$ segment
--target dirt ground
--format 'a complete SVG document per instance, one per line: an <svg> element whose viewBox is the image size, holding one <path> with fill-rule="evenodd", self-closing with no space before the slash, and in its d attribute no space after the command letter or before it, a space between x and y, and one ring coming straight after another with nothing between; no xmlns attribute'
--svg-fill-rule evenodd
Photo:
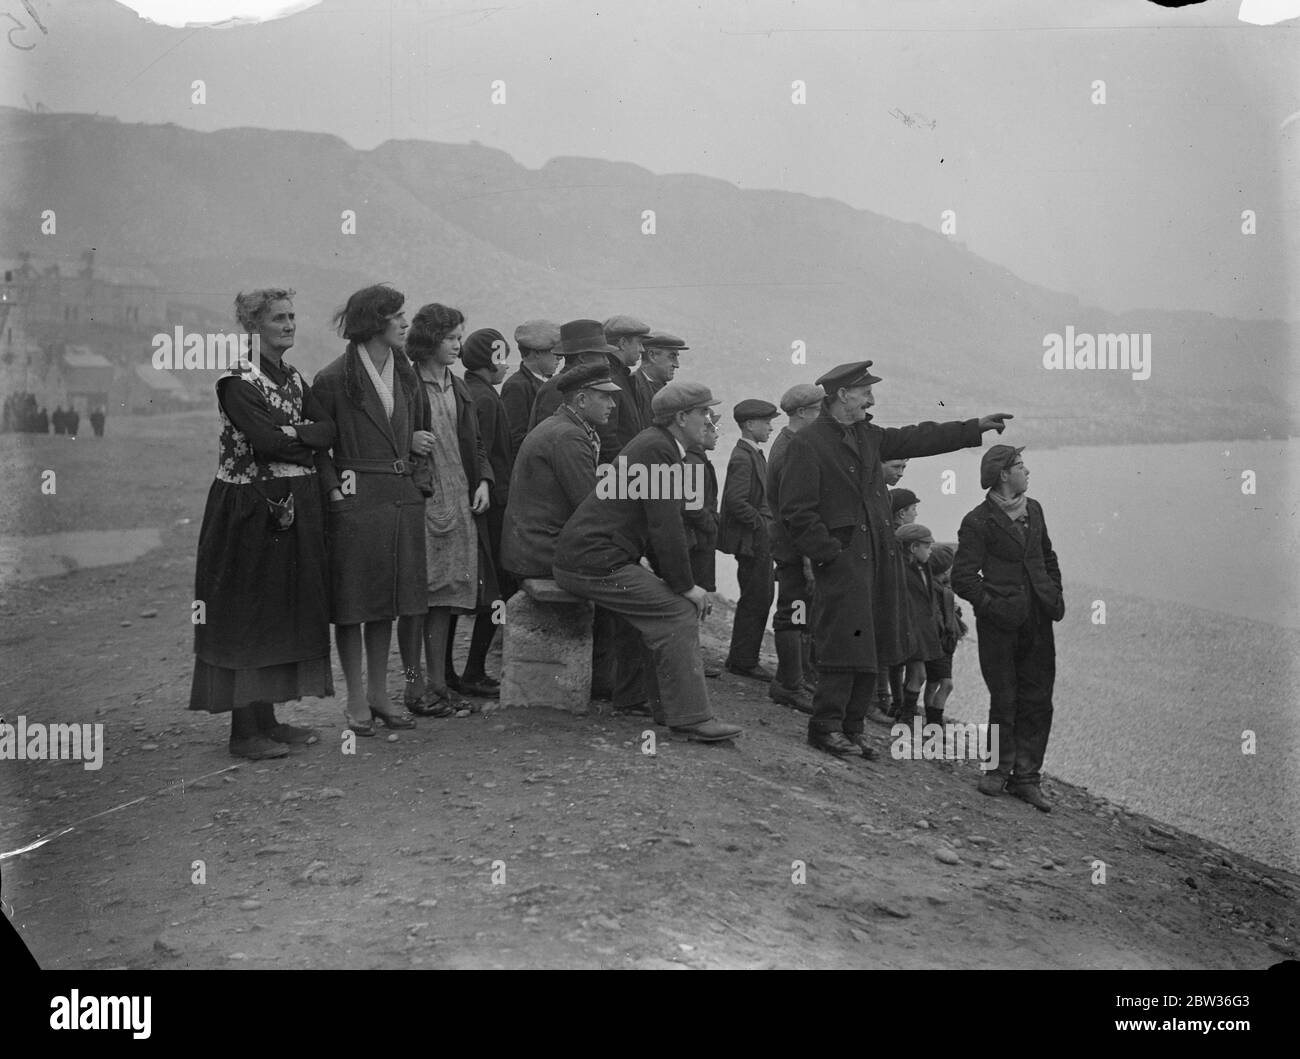
<svg viewBox="0 0 1300 1059"><path fill-rule="evenodd" d="M354 967L1262 968L1296 953L1298 878L1055 780L1046 785L1058 808L1049 817L1014 799L979 796L974 763L835 761L803 744L804 717L769 702L764 685L728 674L709 683L717 715L747 727L735 745L691 745L658 728L656 754L643 754L643 721L524 708L420 723L415 730L356 741L356 755L342 754L340 701L307 700L280 709L281 717L321 729L321 742L276 762L238 763L226 753L227 718L188 713L193 559L215 443L205 419L114 422L97 449L79 440L0 437L0 470L8 497L0 533L164 526L162 547L133 562L7 586L0 601L0 713L33 721L104 723L107 748L102 769L88 772L77 762L0 761L0 853L56 837L2 863L5 908L43 968ZM706 630L707 653L720 662L728 627L723 613ZM40 467L60 468L59 497L41 499L36 482ZM887 754L887 730L872 726Z"/></svg>

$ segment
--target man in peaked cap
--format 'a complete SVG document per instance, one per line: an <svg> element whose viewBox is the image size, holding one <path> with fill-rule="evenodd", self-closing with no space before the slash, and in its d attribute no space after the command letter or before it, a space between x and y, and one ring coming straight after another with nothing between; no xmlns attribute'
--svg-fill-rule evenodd
<svg viewBox="0 0 1300 1059"><path fill-rule="evenodd" d="M770 538L777 590L777 602L773 623L778 665L769 688L769 699L811 715L812 705L809 695L814 674L804 667L804 640L809 627L813 576L811 562L794 550L782 521L775 517L770 525ZM821 386L802 382L787 390L779 404L789 420L772 443L768 460L768 507L776 505L788 446L792 438L817 419L825 393Z"/></svg>
<svg viewBox="0 0 1300 1059"><path fill-rule="evenodd" d="M640 631L654 658L646 679L655 719L691 740L709 742L734 738L742 729L714 720L710 708L699 641L700 620L711 606L709 593L694 581L682 515L683 497L661 495L664 489L651 489L649 498L634 489L606 488L599 480L596 489L582 502L560 534L553 571L558 586L621 615ZM664 482L686 483L682 464L687 447L704 442L714 400L706 386L683 383L663 389L654 402L655 424L638 434L620 456L620 465L627 469L626 475L607 475L605 484L636 479ZM652 550L658 573L653 573L640 562Z"/></svg>
<svg viewBox="0 0 1300 1059"><path fill-rule="evenodd" d="M760 399L743 399L732 411L741 433L730 457L723 491L718 549L736 557L740 594L736 608L726 669L735 674L770 682L774 674L759 664L759 653L773 596L773 572L769 528L772 516L767 497L768 464L760 446L770 438L773 420L779 413L775 405Z"/></svg>
<svg viewBox="0 0 1300 1059"><path fill-rule="evenodd" d="M816 586L813 602L813 627L820 674L807 739L812 746L840 756L860 751L868 759L877 756L862 729L880 668L907 660L910 647L908 629L897 619L906 602L901 549L895 544L881 461L938 454L980 444L984 430L1004 430L1007 413L942 424L930 422L899 428L882 428L869 422L874 399L872 385L881 380L870 372L870 360L839 365L817 380L827 393L819 418L789 441L777 508L795 549L813 563Z"/></svg>
<svg viewBox="0 0 1300 1059"><path fill-rule="evenodd" d="M980 466L981 486L989 490L984 500L962 519L951 577L953 591L971 602L975 614L980 668L990 694L989 725L997 725L999 764L980 779L979 792L994 796L1005 790L1047 813L1052 805L1040 792L1041 768L1051 727L1055 663L1053 623L1062 619L1065 609L1059 563L1046 529L1041 504L1026 496L1029 474L1021 456L1022 448L996 444L984 453Z"/></svg>
<svg viewBox="0 0 1300 1059"><path fill-rule="evenodd" d="M599 438L594 425L607 420L615 404L617 389L605 364L587 364L566 373L557 383L563 402L550 417L527 435L515 458L503 528L501 554L503 567L517 578L551 578L556 543L563 526L596 484Z"/></svg>
<svg viewBox="0 0 1300 1059"><path fill-rule="evenodd" d="M560 343L560 327L547 320L535 319L524 322L515 329L514 336L521 358L521 367L502 384L501 396L509 426L509 435L513 450L517 452L528 429L531 412L537 393L548 379L555 374L558 359L553 348Z"/></svg>
<svg viewBox="0 0 1300 1059"><path fill-rule="evenodd" d="M650 422L642 418L636 400L632 374L643 354L643 341L651 332L650 327L638 319L628 315L616 315L605 320L603 327L607 343L618 348L616 352L609 355L612 376L621 389L615 414L612 418L617 446L606 452L607 463Z"/></svg>
<svg viewBox="0 0 1300 1059"><path fill-rule="evenodd" d="M648 333L643 340L644 349L641 366L632 376L633 398L639 412L643 428L650 425L654 419L651 405L654 395L673 379L679 365L679 353L690 348L683 339L667 332L655 330Z"/></svg>

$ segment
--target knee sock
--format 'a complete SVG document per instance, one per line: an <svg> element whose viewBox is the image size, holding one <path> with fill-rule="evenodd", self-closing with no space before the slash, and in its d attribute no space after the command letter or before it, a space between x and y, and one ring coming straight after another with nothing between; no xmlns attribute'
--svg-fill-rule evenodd
<svg viewBox="0 0 1300 1059"><path fill-rule="evenodd" d="M469 651L463 677L469 678L486 676L485 663L497 626L492 620L491 611L482 611L476 617L472 633Z"/></svg>

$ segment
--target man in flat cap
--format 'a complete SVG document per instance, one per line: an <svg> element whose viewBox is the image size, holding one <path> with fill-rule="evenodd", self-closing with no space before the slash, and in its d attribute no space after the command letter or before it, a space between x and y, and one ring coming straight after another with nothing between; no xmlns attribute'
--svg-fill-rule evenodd
<svg viewBox="0 0 1300 1059"><path fill-rule="evenodd" d="M502 536L502 566L517 578L551 578L556 544L562 528L596 484L599 440L595 425L608 419L614 407L617 389L605 364L587 364L566 373L557 385L563 402L547 420L528 433L515 458Z"/></svg>
<svg viewBox="0 0 1300 1059"><path fill-rule="evenodd" d="M684 460L688 469L697 464L703 468L703 503L697 510L693 505L687 506L683 513L692 571L696 584L711 593L716 593L716 563L719 526L719 490L718 479L708 453L716 449L718 440L717 415L712 413L702 443L688 445ZM705 677L715 678L721 675L722 668L705 661Z"/></svg>
<svg viewBox="0 0 1300 1059"><path fill-rule="evenodd" d="M808 633L812 596L813 573L811 562L794 549L781 519L775 517L770 525L770 539L777 590L777 602L773 623L778 665L769 688L769 699L807 714L813 713L807 678L803 664L803 638ZM794 436L817 419L825 393L821 386L803 383L790 388L781 398L780 407L789 420L772 443L768 463L767 497L770 506L777 502L788 446Z"/></svg>
<svg viewBox="0 0 1300 1059"><path fill-rule="evenodd" d="M941 424L930 422L899 428L882 428L870 423L868 409L875 404L871 385L881 380L870 372L870 360L837 366L816 381L827 391L820 417L790 441L777 506L795 548L813 562L816 589L812 606L819 679L807 740L812 746L840 756L860 751L868 759L877 756L862 730L880 669L906 660L911 647L907 627L897 620L906 602L901 551L894 539L881 462L895 458L927 456L979 445L983 431L1004 429L1005 413Z"/></svg>
<svg viewBox="0 0 1300 1059"><path fill-rule="evenodd" d="M682 515L685 497L664 496L663 482L685 483L683 460L688 445L703 443L714 400L706 386L684 383L664 388L654 401L655 425L641 432L620 455L628 470L627 480L659 482L647 498L638 490L616 490L612 496L598 484L561 531L554 563L554 578L561 588L620 614L640 631L653 655L654 664L646 676L655 719L692 740L710 742L734 738L742 729L715 720L710 710L699 641L699 624L710 605L707 590L694 583ZM640 564L652 548L658 574Z"/></svg>
<svg viewBox="0 0 1300 1059"><path fill-rule="evenodd" d="M606 449L602 456L602 462L611 462L628 442L649 424L649 419L643 421L636 399L632 373L643 355L643 341L651 332L650 327L633 316L615 315L604 321L603 325L606 342L618 350L609 355L611 375L620 388L616 409L611 418L616 447Z"/></svg>
<svg viewBox="0 0 1300 1059"><path fill-rule="evenodd" d="M767 498L768 463L760 447L771 435L772 421L779 413L775 405L763 400L750 398L737 403L732 413L742 433L730 457L723 493L718 549L736 557L740 594L734 615L731 642L726 664L727 671L770 683L774 675L759 664L759 654L773 596L773 570L769 530L772 515Z"/></svg>
<svg viewBox="0 0 1300 1059"><path fill-rule="evenodd" d="M641 366L632 376L632 392L643 427L651 425L653 420L651 404L654 395L673 379L679 365L679 353L689 348L683 339L664 331L655 330L648 333L642 341L644 347Z"/></svg>
<svg viewBox="0 0 1300 1059"><path fill-rule="evenodd" d="M521 365L518 371L506 378L501 389L501 397L509 426L509 435L513 451L517 452L528 429L531 412L537 393L545 382L555 374L558 358L553 348L560 342L560 330L558 325L546 320L536 319L524 322L515 329L514 338L520 354Z"/></svg>
<svg viewBox="0 0 1300 1059"><path fill-rule="evenodd" d="M1053 623L1062 619L1065 610L1059 564L1047 532L1040 503L1026 496L1029 474L1021 456L1022 448L996 444L984 453L980 467L981 487L988 489L985 499L962 519L951 579L954 592L971 602L975 615L980 668L990 694L989 725L997 725L999 760L996 769L986 772L979 782L980 793L996 796L1005 790L1047 813L1052 805L1040 792L1041 770L1052 721L1055 660Z"/></svg>

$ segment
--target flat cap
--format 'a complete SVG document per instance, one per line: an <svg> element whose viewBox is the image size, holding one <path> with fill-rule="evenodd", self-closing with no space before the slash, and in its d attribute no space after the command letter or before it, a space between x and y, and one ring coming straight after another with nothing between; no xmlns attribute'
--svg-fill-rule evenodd
<svg viewBox="0 0 1300 1059"><path fill-rule="evenodd" d="M818 384L824 387L827 394L833 394L840 388L849 388L869 385L882 381L879 377L875 376L868 370L872 365L871 359L839 365L816 380Z"/></svg>
<svg viewBox="0 0 1300 1059"><path fill-rule="evenodd" d="M542 319L533 319L523 323L515 329L514 340L517 346L532 350L549 351L560 342L560 328L558 324Z"/></svg>
<svg viewBox="0 0 1300 1059"><path fill-rule="evenodd" d="M588 388L608 392L616 392L621 389L612 379L608 362L601 364L596 363L580 364L561 373L556 377L556 387L564 395L580 389Z"/></svg>
<svg viewBox="0 0 1300 1059"><path fill-rule="evenodd" d="M932 572L937 576L945 573L952 567L955 557L955 552L951 545L945 544L935 544L931 552L930 563Z"/></svg>
<svg viewBox="0 0 1300 1059"><path fill-rule="evenodd" d="M891 509L894 514L906 507L919 503L919 499L913 491L905 488L891 489L889 493L891 505Z"/></svg>
<svg viewBox="0 0 1300 1059"><path fill-rule="evenodd" d="M737 424L754 419L771 419L779 414L778 409L769 402L759 399L744 399L734 407L733 416Z"/></svg>
<svg viewBox="0 0 1300 1059"><path fill-rule="evenodd" d="M719 405L721 401L713 398L710 389L702 384L682 381L674 381L668 383L653 396L651 403L652 416L656 419L667 418L681 411L688 411L698 407Z"/></svg>
<svg viewBox="0 0 1300 1059"><path fill-rule="evenodd" d="M822 386L815 384L801 383L790 388L780 399L780 408L788 414L801 408L820 403L824 398L826 392Z"/></svg>
<svg viewBox="0 0 1300 1059"><path fill-rule="evenodd" d="M466 371L495 367L503 363L510 350L509 344L496 329L486 328L477 330L470 334L463 344L460 358L463 366Z"/></svg>
<svg viewBox="0 0 1300 1059"><path fill-rule="evenodd" d="M689 349L684 340L667 332L659 330L651 330L643 338L642 343L645 348L653 348L668 349L680 351Z"/></svg>
<svg viewBox="0 0 1300 1059"><path fill-rule="evenodd" d="M611 341L619 337L627 336L646 335L651 333L649 326L636 318L626 315L615 315L604 321L603 330L607 339Z"/></svg>
<svg viewBox="0 0 1300 1059"><path fill-rule="evenodd" d="M905 544L920 542L934 543L934 539L930 530L917 522L897 528L894 532L895 540Z"/></svg>
<svg viewBox="0 0 1300 1059"><path fill-rule="evenodd" d="M999 482L1001 471L1009 468L1023 450L1025 446L1017 447L1000 444L991 447L983 454L980 466L981 487L986 489L991 488Z"/></svg>

